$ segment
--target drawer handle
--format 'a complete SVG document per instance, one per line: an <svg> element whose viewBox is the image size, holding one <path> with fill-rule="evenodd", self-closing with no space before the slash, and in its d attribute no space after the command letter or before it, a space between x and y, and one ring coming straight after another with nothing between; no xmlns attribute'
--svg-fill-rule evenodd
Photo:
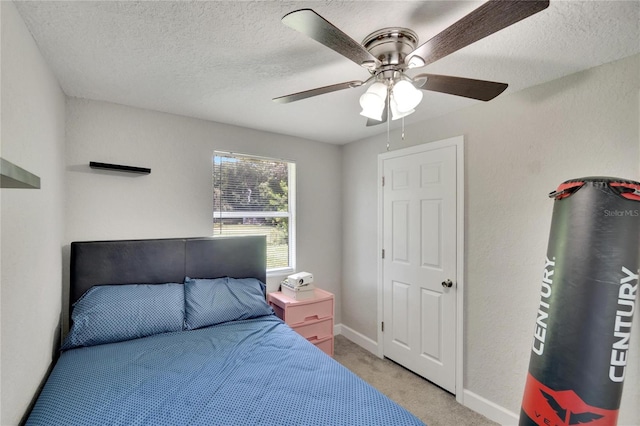
<svg viewBox="0 0 640 426"><path fill-rule="evenodd" d="M319 340L318 336L316 335L317 336L312 336L307 338L307 340L311 342L312 341Z"/></svg>
<svg viewBox="0 0 640 426"><path fill-rule="evenodd" d="M304 321L306 321L314 319L320 319L319 315L313 315L311 316L305 317Z"/></svg>

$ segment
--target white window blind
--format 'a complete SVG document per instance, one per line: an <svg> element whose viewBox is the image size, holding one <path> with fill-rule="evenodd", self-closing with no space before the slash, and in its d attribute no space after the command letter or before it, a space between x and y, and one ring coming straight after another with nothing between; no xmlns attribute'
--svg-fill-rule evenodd
<svg viewBox="0 0 640 426"><path fill-rule="evenodd" d="M288 161L217 152L213 158L213 235L265 235L267 242L267 271L294 269L294 251L295 219L294 215L295 197L295 164Z"/></svg>

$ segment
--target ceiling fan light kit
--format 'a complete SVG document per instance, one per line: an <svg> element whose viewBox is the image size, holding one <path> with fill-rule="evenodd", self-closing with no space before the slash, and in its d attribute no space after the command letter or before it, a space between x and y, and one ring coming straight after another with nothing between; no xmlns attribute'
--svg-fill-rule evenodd
<svg viewBox="0 0 640 426"><path fill-rule="evenodd" d="M372 32L360 44L311 9L296 10L284 16L281 21L289 27L306 35L368 70L371 75L367 80L346 82L295 93L272 99L279 103L288 103L331 92L371 84L365 93L360 96L361 114L369 119L367 126L386 122L390 111L393 120L412 114L423 98L423 90L455 95L485 101L493 99L507 88L506 83L431 74L421 74L411 77L405 71L428 65L477 41L541 11L549 7L549 0L489 0L473 11L421 45L415 31L401 27L389 27Z"/></svg>
<svg viewBox="0 0 640 426"><path fill-rule="evenodd" d="M417 89L407 80L400 80L393 83L393 87L391 90L392 98L395 100L396 106L399 112L407 112L417 107L423 98L423 94Z"/></svg>
<svg viewBox="0 0 640 426"><path fill-rule="evenodd" d="M390 104L390 108L391 116L392 120L396 120L402 118L403 118L415 112L415 109L405 110L407 111L402 111L398 109L397 104L392 98L389 104Z"/></svg>
<svg viewBox="0 0 640 426"><path fill-rule="evenodd" d="M371 85L367 91L360 98L360 103L362 110L360 114L368 118L382 122L383 120L383 114L387 101L390 106L393 120L407 116L413 113L423 98L422 92L415 87L405 76L395 76L383 82L377 81Z"/></svg>
<svg viewBox="0 0 640 426"><path fill-rule="evenodd" d="M382 120L382 116L384 111L387 98L388 88L386 84L379 82L374 82L360 98L359 102L362 109L360 114L368 118L380 121Z"/></svg>

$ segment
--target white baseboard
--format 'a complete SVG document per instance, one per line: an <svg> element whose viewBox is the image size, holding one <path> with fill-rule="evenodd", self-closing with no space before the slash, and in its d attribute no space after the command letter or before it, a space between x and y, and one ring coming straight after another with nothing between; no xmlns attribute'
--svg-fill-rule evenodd
<svg viewBox="0 0 640 426"><path fill-rule="evenodd" d="M342 324L334 325L334 334L340 334L356 344L367 350L373 354L377 356L378 345L377 342L350 328Z"/></svg>
<svg viewBox="0 0 640 426"><path fill-rule="evenodd" d="M481 414L489 419L498 423L504 426L512 426L518 424L519 416L516 414L466 389L463 390L464 396L464 405L468 408Z"/></svg>
<svg viewBox="0 0 640 426"><path fill-rule="evenodd" d="M342 324L334 324L334 336L342 334Z"/></svg>

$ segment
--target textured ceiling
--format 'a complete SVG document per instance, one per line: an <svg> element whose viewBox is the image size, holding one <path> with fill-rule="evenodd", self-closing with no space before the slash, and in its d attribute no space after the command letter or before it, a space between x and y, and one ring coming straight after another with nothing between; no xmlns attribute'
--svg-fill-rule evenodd
<svg viewBox="0 0 640 426"><path fill-rule="evenodd" d="M358 99L365 88L348 89L288 104L276 104L270 100L274 97L351 80L365 80L369 75L366 70L320 44L282 24L280 20L287 12L310 7L359 42L370 33L383 27L401 26L413 29L423 43L483 3L475 1L147 1L87 1L15 2L18 9L65 92L69 96L102 100L332 143L343 144L386 131L386 125L365 127L366 119L359 115ZM638 53L640 49L640 1L556 1L552 0L549 8L410 74L427 72L509 83L508 93ZM426 120L480 101L426 91L422 103L405 123ZM399 120L392 122L392 129L401 125Z"/></svg>

